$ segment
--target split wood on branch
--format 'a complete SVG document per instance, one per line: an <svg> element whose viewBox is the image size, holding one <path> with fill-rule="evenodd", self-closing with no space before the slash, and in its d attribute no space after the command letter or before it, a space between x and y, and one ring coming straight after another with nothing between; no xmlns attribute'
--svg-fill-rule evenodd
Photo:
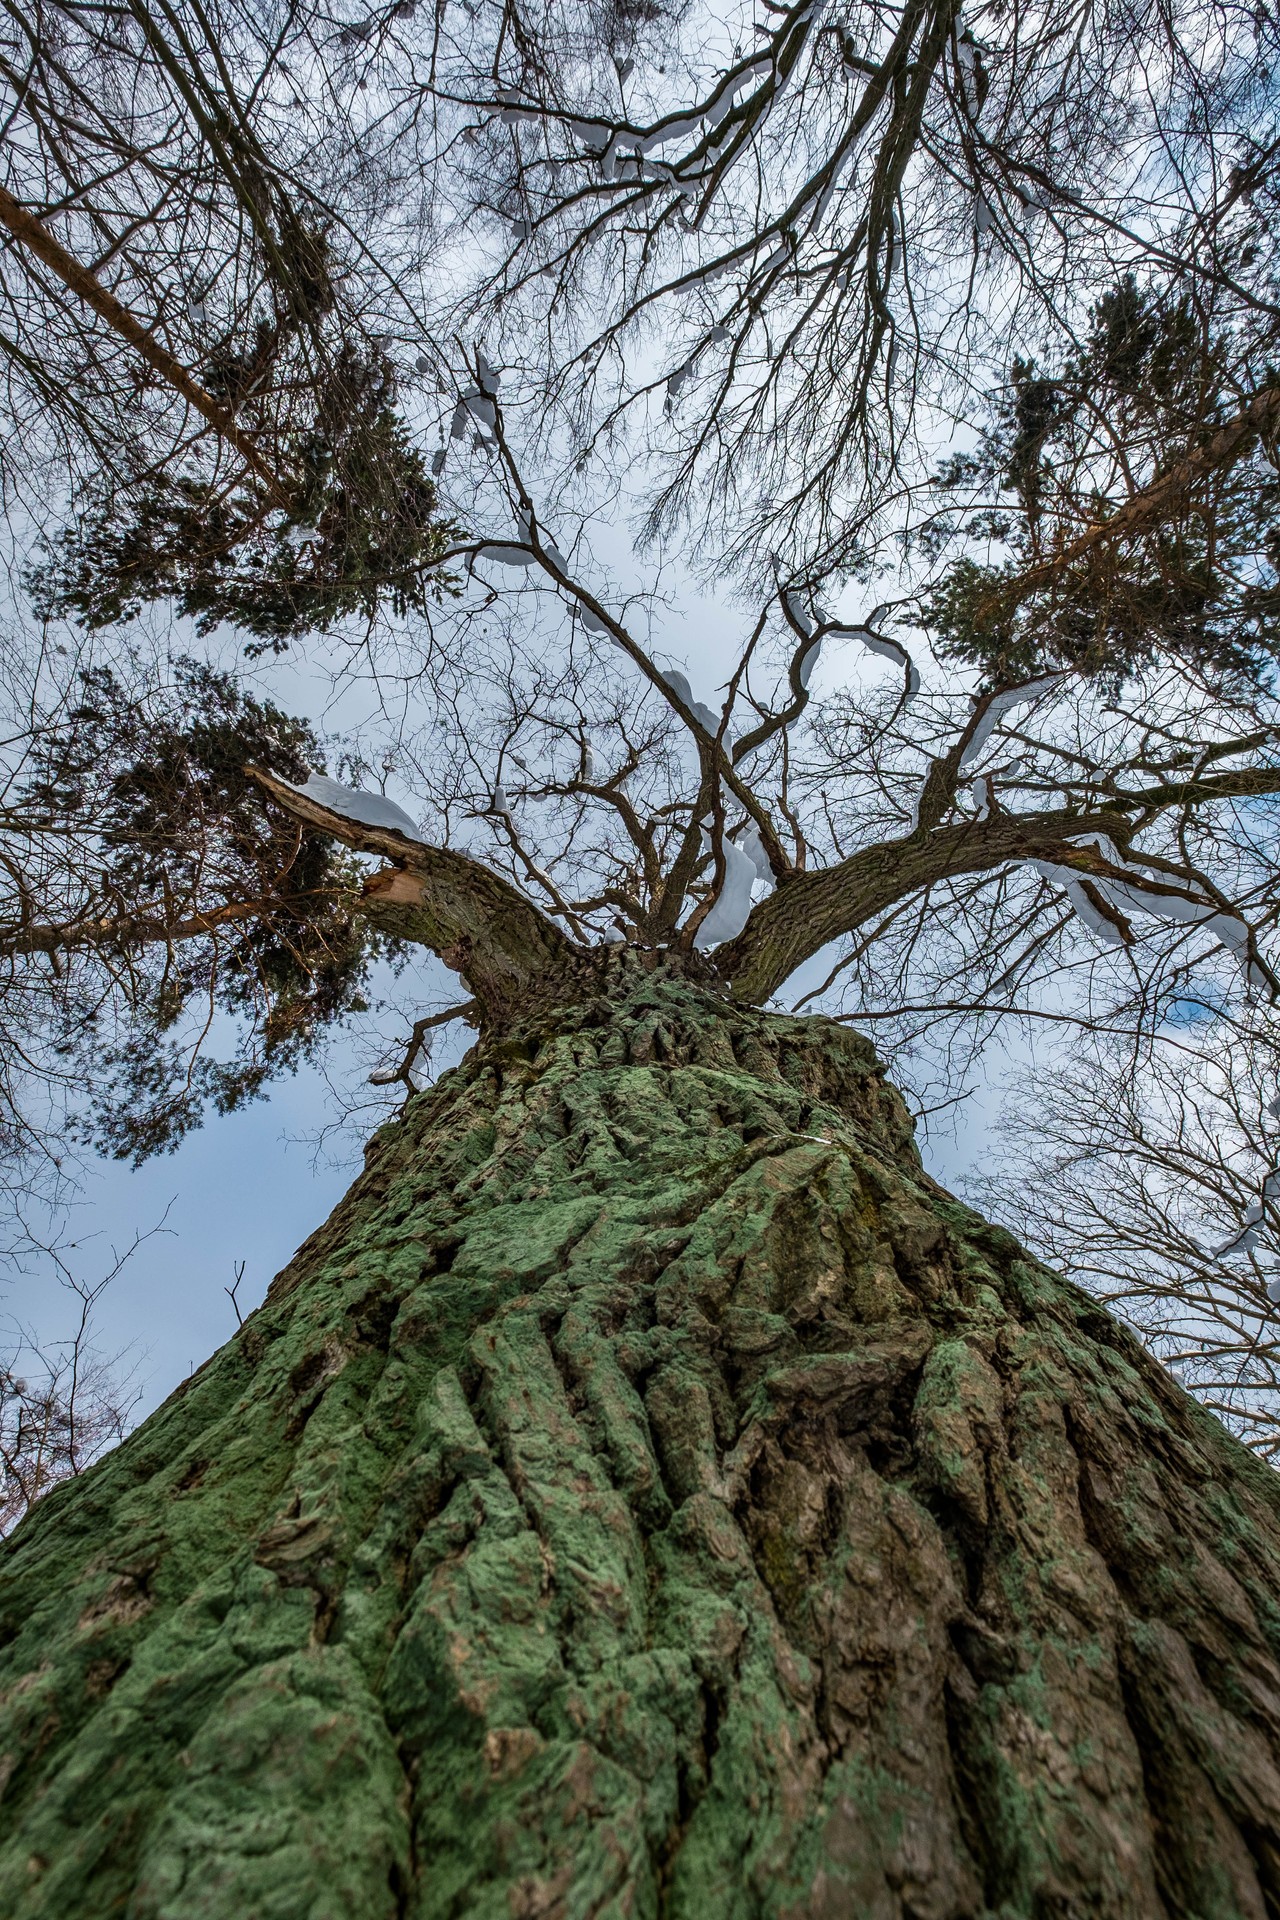
<svg viewBox="0 0 1280 1920"><path fill-rule="evenodd" d="M385 933L428 947L467 981L488 1020L496 1020L524 1001L535 982L563 968L578 950L554 923L497 873L456 850L434 847L391 828L363 824L326 806L260 768L245 769L267 796L293 819L332 836L356 851L380 854L392 864L369 877L358 903L359 910Z"/></svg>

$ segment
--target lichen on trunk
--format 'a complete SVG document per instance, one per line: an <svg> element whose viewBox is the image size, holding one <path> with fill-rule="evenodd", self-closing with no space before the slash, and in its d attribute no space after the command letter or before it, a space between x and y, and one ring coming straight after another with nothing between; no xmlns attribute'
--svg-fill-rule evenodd
<svg viewBox="0 0 1280 1920"><path fill-rule="evenodd" d="M845 1916L1260 1916L1280 1911L1280 1487L1105 1314L923 1173L906 1112L864 1040L831 1022L770 1015L726 1001L710 984L614 955L477 1050L373 1139L363 1175L240 1332L112 1456L44 1501L4 1550L0 1594L0 1911L19 1920L462 1920L777 1920Z"/></svg>

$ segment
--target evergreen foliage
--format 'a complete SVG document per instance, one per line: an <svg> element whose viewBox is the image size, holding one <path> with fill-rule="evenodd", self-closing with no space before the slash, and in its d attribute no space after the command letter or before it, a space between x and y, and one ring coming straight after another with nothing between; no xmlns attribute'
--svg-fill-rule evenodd
<svg viewBox="0 0 1280 1920"><path fill-rule="evenodd" d="M334 1023L364 1006L369 966L390 944L353 910L360 877L357 861L326 836L271 820L244 769L255 763L296 781L323 764L323 747L310 727L201 661L179 660L169 689L147 696L130 690L117 673L102 667L82 674L77 703L41 739L20 802L32 830L79 841L83 898L61 936L73 977L59 1000L59 1046L65 1061L81 1060L89 1102L81 1130L104 1150L135 1162L176 1145L209 1106L227 1113L260 1094L270 1079L296 1069ZM193 1057L191 1026L224 1015L237 1039L231 1058Z"/></svg>
<svg viewBox="0 0 1280 1920"><path fill-rule="evenodd" d="M923 540L926 551L940 552L960 534L970 549L951 561L926 599L926 614L942 656L979 667L994 686L1067 665L1118 684L1162 657L1184 661L1196 669L1265 683L1280 653L1280 482L1269 446L1188 488L1158 524L1062 560L1078 535L1107 522L1115 493L1175 472L1241 410L1243 398L1229 340L1208 333L1188 294L1140 286L1131 276L1095 305L1082 349L1051 370L1015 357L1006 387L994 394L976 449L947 460L934 483L943 497L967 502L944 509ZM1249 372L1255 389L1274 383L1276 369L1256 362Z"/></svg>
<svg viewBox="0 0 1280 1920"><path fill-rule="evenodd" d="M98 479L73 523L53 537L28 583L44 615L70 617L92 631L133 619L149 604L168 600L204 634L226 621L250 635L249 654L281 650L293 639L330 628L344 617L422 611L450 585L436 565L458 528L437 509L437 494L420 452L395 408L395 371L385 355L344 345L335 365L317 385L313 416L276 440L280 469L290 475L291 508L282 514L245 475L230 488L216 475L162 469L123 485L116 477ZM234 400L261 378L279 350L279 334L264 325L254 355L219 360L212 387Z"/></svg>

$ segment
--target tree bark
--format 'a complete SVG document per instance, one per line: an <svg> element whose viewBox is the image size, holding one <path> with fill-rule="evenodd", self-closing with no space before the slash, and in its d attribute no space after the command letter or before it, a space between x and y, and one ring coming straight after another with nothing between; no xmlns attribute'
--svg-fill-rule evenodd
<svg viewBox="0 0 1280 1920"><path fill-rule="evenodd" d="M574 992L486 1041L372 1141L365 1172L237 1335L112 1456L41 1503L4 1550L0 1608L0 1912L17 1920L454 1920L759 1920L1186 1915L1201 1920L1280 1913L1280 1486L1104 1312L939 1188L921 1170L906 1112L864 1040L833 1023L769 1015L728 1002L709 985L618 951L582 966Z"/></svg>

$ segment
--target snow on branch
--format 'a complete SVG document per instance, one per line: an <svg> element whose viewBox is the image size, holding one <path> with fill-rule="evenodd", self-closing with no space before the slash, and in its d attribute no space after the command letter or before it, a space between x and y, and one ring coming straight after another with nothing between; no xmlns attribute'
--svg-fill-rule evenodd
<svg viewBox="0 0 1280 1920"><path fill-rule="evenodd" d="M687 677L677 669L662 673L663 682L695 716L701 726L711 735L717 734L720 726L720 717L711 708L694 697Z"/></svg>
<svg viewBox="0 0 1280 1920"><path fill-rule="evenodd" d="M405 812L380 796L364 794L317 774L300 786L253 766L245 770L260 789L292 818L364 852L381 854L390 864L369 876L351 904L391 936L428 947L461 974L490 1017L500 1017L527 996L533 983L562 964L573 949L563 932L503 876L459 850L427 844Z"/></svg>
<svg viewBox="0 0 1280 1920"><path fill-rule="evenodd" d="M485 542L477 548L474 555L476 562L487 561L513 569L528 570L538 565L538 557L530 547L498 542Z"/></svg>
<svg viewBox="0 0 1280 1920"><path fill-rule="evenodd" d="M1244 1216L1240 1229L1211 1251L1214 1258L1221 1258L1232 1253L1252 1253L1262 1234L1268 1207L1280 1201L1280 1169L1274 1169L1264 1178L1258 1199L1251 1203ZM1278 1296L1268 1286L1268 1295L1274 1303Z"/></svg>
<svg viewBox="0 0 1280 1920"><path fill-rule="evenodd" d="M904 671L906 682L905 699L912 700L919 691L921 684L920 675L907 648L893 638L880 634L867 625L850 626L834 624L827 629L826 637L856 641L874 654L894 662Z"/></svg>
<svg viewBox="0 0 1280 1920"><path fill-rule="evenodd" d="M301 786L280 777L280 784L357 824L395 831L415 840L420 838L420 827L403 809L383 795L370 793L350 787L327 776L312 772Z"/></svg>
<svg viewBox="0 0 1280 1920"><path fill-rule="evenodd" d="M1006 715L1021 706L1029 704L1063 683L1068 676L1069 669L1042 676L1016 687L1003 690L990 696L971 721L969 736L962 749L957 770L962 773L981 755L992 735Z"/></svg>
<svg viewBox="0 0 1280 1920"><path fill-rule="evenodd" d="M524 543L538 546L562 572L568 570L564 557L546 531L525 507L520 507L516 516L519 532Z"/></svg>
<svg viewBox="0 0 1280 1920"><path fill-rule="evenodd" d="M759 828L756 822L749 821L738 843L742 851L753 865L757 878L772 886L774 878L768 856L764 848Z"/></svg>
<svg viewBox="0 0 1280 1920"><path fill-rule="evenodd" d="M1239 915L1226 911L1191 883L1184 886L1171 884L1150 870L1135 870L1135 861L1126 860L1108 836L1097 832L1073 837L1068 844L1097 850L1113 871L1101 873L1040 860L1030 863L1046 877L1063 886L1080 918L1100 937L1113 943L1125 939L1125 912L1198 928L1212 935L1240 964L1250 988L1271 989L1271 974L1252 957L1250 928ZM1116 916L1115 920L1092 904L1081 882Z"/></svg>
<svg viewBox="0 0 1280 1920"><path fill-rule="evenodd" d="M601 636L617 645L616 637L604 620L597 616L591 608L581 601L578 606L578 612L582 625L587 631Z"/></svg>
<svg viewBox="0 0 1280 1920"><path fill-rule="evenodd" d="M789 28L800 26L806 30L814 8L807 0L791 16L768 47L744 59L722 76L707 100L691 108L675 111L647 127L552 113L540 104L523 105L505 89L500 90L496 119L509 126L524 122L545 125L556 119L581 145L583 157L598 163L607 181L622 183L643 175L644 161L658 149L675 141L706 137L710 143L693 178L682 178L677 170L682 164L651 163L651 176L686 192L695 191L699 180L718 160L729 130L717 142L709 139L735 113L741 92L754 81L772 78L772 100L757 100L756 126L786 85L776 77L779 45L787 38Z"/></svg>
<svg viewBox="0 0 1280 1920"><path fill-rule="evenodd" d="M792 586L783 584L779 561L775 555L774 566L780 601L788 623L801 638L811 640L811 645L801 654L798 670L800 688L807 691L812 672L820 657L823 644L828 639L854 641L878 656L892 661L903 670L906 681L905 698L910 701L920 691L921 679L911 655L902 643L877 631L868 623L846 624L835 620L815 602L810 609L806 607L798 591Z"/></svg>
<svg viewBox="0 0 1280 1920"><path fill-rule="evenodd" d="M813 671L821 655L823 638L820 634L811 643L802 654L797 667L797 675L801 689L807 692Z"/></svg>
<svg viewBox="0 0 1280 1920"><path fill-rule="evenodd" d="M694 942L697 949L704 950L736 937L743 931L752 908L752 888L758 876L756 861L746 850L724 836L721 842L724 862L724 880L713 906L698 928Z"/></svg>

